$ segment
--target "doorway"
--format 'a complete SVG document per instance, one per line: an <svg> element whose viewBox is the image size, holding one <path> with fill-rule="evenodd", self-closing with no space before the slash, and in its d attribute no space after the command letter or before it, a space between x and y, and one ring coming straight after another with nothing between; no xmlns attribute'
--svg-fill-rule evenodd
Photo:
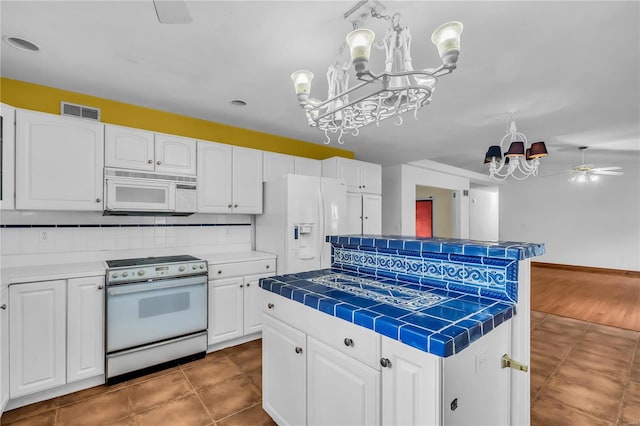
<svg viewBox="0 0 640 426"><path fill-rule="evenodd" d="M416 185L416 191L415 195L416 205L416 236L422 236L423 230L419 232L420 222L426 223L430 222L430 237L450 238L454 238L454 224L458 223L454 218L455 214L454 201L454 194L456 191L440 188ZM425 217L419 217L419 209L426 209L427 202L420 206L423 201L429 201L431 205L430 208L431 212L429 220Z"/></svg>

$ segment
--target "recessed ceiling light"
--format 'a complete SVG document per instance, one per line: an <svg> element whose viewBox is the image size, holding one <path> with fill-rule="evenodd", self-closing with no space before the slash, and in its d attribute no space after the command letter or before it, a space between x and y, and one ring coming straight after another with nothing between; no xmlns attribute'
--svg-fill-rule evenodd
<svg viewBox="0 0 640 426"><path fill-rule="evenodd" d="M4 37L4 40L11 46L17 49L30 52L35 52L39 51L39 47L35 44L27 40L21 38L15 37Z"/></svg>
<svg viewBox="0 0 640 426"><path fill-rule="evenodd" d="M247 105L247 102L243 100L239 99L235 99L230 101L230 104L235 106L242 107Z"/></svg>

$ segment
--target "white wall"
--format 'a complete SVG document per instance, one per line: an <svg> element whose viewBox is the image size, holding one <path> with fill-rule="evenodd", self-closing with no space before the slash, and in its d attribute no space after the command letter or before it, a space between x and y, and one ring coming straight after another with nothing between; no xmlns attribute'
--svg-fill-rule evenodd
<svg viewBox="0 0 640 426"><path fill-rule="evenodd" d="M578 185L569 183L567 171L547 176L532 177L520 182L511 181L500 188L500 213L501 217L500 238L504 240L541 242L546 244L546 254L534 260L544 262L638 271L640 267L640 159L637 154L632 154L625 160L619 157L611 161L604 161L602 165L620 165L624 167L624 176L605 176L595 185Z"/></svg>
<svg viewBox="0 0 640 426"><path fill-rule="evenodd" d="M461 195L461 191L469 189L469 178L459 176L409 165L397 166L383 167L383 234L410 236L415 236L415 197L417 185L434 187L460 191L454 201L453 206L459 221L452 227L453 238L469 238L469 198Z"/></svg>
<svg viewBox="0 0 640 426"><path fill-rule="evenodd" d="M469 238L474 240L489 241L497 241L499 238L499 191L497 187L475 187L470 189L469 194L470 203L469 226Z"/></svg>

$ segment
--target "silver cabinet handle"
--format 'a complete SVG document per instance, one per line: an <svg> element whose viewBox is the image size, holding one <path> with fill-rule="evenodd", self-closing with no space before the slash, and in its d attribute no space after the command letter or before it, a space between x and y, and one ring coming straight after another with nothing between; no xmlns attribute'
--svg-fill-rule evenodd
<svg viewBox="0 0 640 426"><path fill-rule="evenodd" d="M267 307L269 308L267 309L272 309L274 308L274 304L272 303L268 303Z"/></svg>
<svg viewBox="0 0 640 426"><path fill-rule="evenodd" d="M232 206L232 204L228 204L228 208L231 208Z"/></svg>
<svg viewBox="0 0 640 426"><path fill-rule="evenodd" d="M245 286L241 284L240 287L241 288L243 288Z"/></svg>
<svg viewBox="0 0 640 426"><path fill-rule="evenodd" d="M266 269L270 269L270 265L266 265Z"/></svg>
<svg viewBox="0 0 640 426"><path fill-rule="evenodd" d="M103 285L98 285L97 289L100 290L104 289L103 288Z"/></svg>
<svg viewBox="0 0 640 426"><path fill-rule="evenodd" d="M157 162L157 165L161 165L162 163L159 159Z"/></svg>
<svg viewBox="0 0 640 426"><path fill-rule="evenodd" d="M350 338L345 338L344 341L345 346L349 346L353 347L354 345L354 343L352 339Z"/></svg>
<svg viewBox="0 0 640 426"><path fill-rule="evenodd" d="M148 160L148 164L153 164L153 160Z"/></svg>
<svg viewBox="0 0 640 426"><path fill-rule="evenodd" d="M222 270L218 270L217 273L220 274L222 273Z"/></svg>
<svg viewBox="0 0 640 426"><path fill-rule="evenodd" d="M381 358L380 361L380 365L385 368L390 368L391 366L391 362L389 359L385 358Z"/></svg>
<svg viewBox="0 0 640 426"><path fill-rule="evenodd" d="M246 287L250 287L250 283L248 283L247 282Z"/></svg>
<svg viewBox="0 0 640 426"><path fill-rule="evenodd" d="M100 198L96 198L96 203L100 203L101 201L101 199Z"/></svg>
<svg viewBox="0 0 640 426"><path fill-rule="evenodd" d="M303 351L302 347L299 347L299 346L295 348L295 352L298 354L302 353Z"/></svg>
<svg viewBox="0 0 640 426"><path fill-rule="evenodd" d="M234 204L234 208L237 208L238 206L238 204Z"/></svg>
<svg viewBox="0 0 640 426"><path fill-rule="evenodd" d="M4 304L0 306L0 309L5 310L7 309L7 305L5 304Z"/></svg>

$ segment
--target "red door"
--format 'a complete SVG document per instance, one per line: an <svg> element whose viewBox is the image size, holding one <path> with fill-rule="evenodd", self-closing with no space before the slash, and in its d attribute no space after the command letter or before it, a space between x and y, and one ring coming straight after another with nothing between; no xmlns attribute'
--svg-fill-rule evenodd
<svg viewBox="0 0 640 426"><path fill-rule="evenodd" d="M433 237L432 218L432 200L417 200L416 203L416 237Z"/></svg>

